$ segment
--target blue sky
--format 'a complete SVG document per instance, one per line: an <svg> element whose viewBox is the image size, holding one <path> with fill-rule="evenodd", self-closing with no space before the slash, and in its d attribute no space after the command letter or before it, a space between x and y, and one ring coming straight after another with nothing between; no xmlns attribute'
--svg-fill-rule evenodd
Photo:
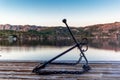
<svg viewBox="0 0 120 80"><path fill-rule="evenodd" d="M67 18L70 26L76 26L76 27L89 25L105 23L109 23L117 21L119 22L120 20L120 0L0 0L0 24L19 24L23 25L28 24L33 25L50 26L64 26L64 24L60 21L64 18Z"/></svg>

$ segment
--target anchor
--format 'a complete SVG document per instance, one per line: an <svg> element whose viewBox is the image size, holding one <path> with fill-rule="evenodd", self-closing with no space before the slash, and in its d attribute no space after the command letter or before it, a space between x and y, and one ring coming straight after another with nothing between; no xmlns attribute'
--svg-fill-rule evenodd
<svg viewBox="0 0 120 80"><path fill-rule="evenodd" d="M78 42L75 37L74 37L72 32L69 27L67 23L67 21L68 20L64 19L62 21L66 26L71 36L75 43L76 44L72 46L72 47L58 55L46 62L41 65L39 64L34 68L32 72L40 75L53 74L81 74L89 71L91 68L88 63L88 61L84 53L88 50L88 39L86 38L84 38L80 41L82 42ZM73 49L77 47L78 48L80 52L80 56L79 60L75 63L72 64L76 64L80 63L80 60L81 62L83 58L85 60L83 65L82 66L82 70L80 71L54 71L42 70L48 66L48 64L52 64L53 62L53 61L62 56ZM63 63L66 64L67 66L67 63Z"/></svg>

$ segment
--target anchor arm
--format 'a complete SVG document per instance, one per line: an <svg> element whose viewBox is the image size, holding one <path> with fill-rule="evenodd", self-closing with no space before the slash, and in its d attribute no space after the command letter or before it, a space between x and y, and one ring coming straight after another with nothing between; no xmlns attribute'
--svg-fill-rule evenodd
<svg viewBox="0 0 120 80"><path fill-rule="evenodd" d="M70 33L74 41L77 45L77 46L80 51L86 62L86 65L88 65L88 61L81 48L77 41L73 35L72 32L69 27L67 23L67 20L65 19L63 19L63 23L65 23L65 24L68 29L68 30ZM84 38L83 37L83 39L84 39Z"/></svg>
<svg viewBox="0 0 120 80"><path fill-rule="evenodd" d="M66 53L70 51L76 47L78 46L76 45L74 45L74 46L70 48L62 53L53 58L42 65L40 67L39 65L34 68L32 72L36 72L41 69L42 69L52 62L53 61Z"/></svg>

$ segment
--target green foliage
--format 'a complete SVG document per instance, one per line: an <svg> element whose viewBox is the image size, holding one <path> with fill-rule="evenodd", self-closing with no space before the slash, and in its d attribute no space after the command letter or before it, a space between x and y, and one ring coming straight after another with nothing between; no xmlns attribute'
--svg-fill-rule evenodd
<svg viewBox="0 0 120 80"><path fill-rule="evenodd" d="M6 37L10 35L16 34L16 31L6 30L0 30L0 37Z"/></svg>
<svg viewBox="0 0 120 80"><path fill-rule="evenodd" d="M38 34L38 31L34 30L29 30L28 32L32 34Z"/></svg>
<svg viewBox="0 0 120 80"><path fill-rule="evenodd" d="M43 28L39 31L34 30L30 30L26 32L20 31L6 30L1 30L0 33L0 37L6 37L6 38L10 35L16 35L21 37L22 35L22 38L37 37L39 37L45 39L49 39L62 38L66 38L70 37L70 34L67 28L65 27L57 26L59 27L45 27ZM75 37L96 37L96 36L100 37L98 36L102 37L107 36L111 35L110 33L112 33L117 30L115 29L109 29L109 32L108 30L109 34L109 35L108 34L108 33L103 33L103 31L102 33L103 29L97 26L91 26L89 27L80 27L78 28L74 27L70 27L72 32Z"/></svg>

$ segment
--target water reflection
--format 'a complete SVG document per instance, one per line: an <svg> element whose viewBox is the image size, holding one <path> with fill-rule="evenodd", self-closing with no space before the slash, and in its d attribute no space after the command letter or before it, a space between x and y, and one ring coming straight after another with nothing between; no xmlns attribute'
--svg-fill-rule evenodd
<svg viewBox="0 0 120 80"><path fill-rule="evenodd" d="M59 54L64 51L68 49L72 45L75 43L73 41L69 39L70 40L37 40L39 41L33 40L19 40L11 42L10 42L7 40L0 40L0 60L48 60ZM116 54L116 53L120 53L120 40L114 38L112 39L107 38L109 39L88 39L89 41L89 48L87 52L85 53L88 59L88 60L95 61L120 61L120 54ZM79 50L75 49L65 55L61 58L58 60L77 60L79 57Z"/></svg>
<svg viewBox="0 0 120 80"><path fill-rule="evenodd" d="M0 46L29 46L27 47L31 46L35 46L33 47L38 46L48 46L59 47L70 46L74 44L73 40L67 39L68 40L63 39L65 40L22 40L12 41L12 42L8 40L0 40ZM89 47L101 49L110 50L120 51L120 40L119 40L115 38L97 38L93 39L88 39L89 41Z"/></svg>
<svg viewBox="0 0 120 80"><path fill-rule="evenodd" d="M120 40L115 38L98 38L100 39L97 38L95 39L89 39L89 46L95 48L101 49L108 50L120 51Z"/></svg>
<svg viewBox="0 0 120 80"><path fill-rule="evenodd" d="M56 46L60 47L65 46L70 46L74 43L73 42L72 40L20 40L14 41L4 40L0 40L0 46L43 46L41 45L48 46Z"/></svg>

